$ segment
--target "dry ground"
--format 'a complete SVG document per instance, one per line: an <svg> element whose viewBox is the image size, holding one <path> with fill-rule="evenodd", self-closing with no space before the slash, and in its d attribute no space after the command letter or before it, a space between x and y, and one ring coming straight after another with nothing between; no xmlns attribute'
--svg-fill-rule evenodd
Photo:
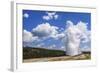
<svg viewBox="0 0 100 73"><path fill-rule="evenodd" d="M41 58L28 59L24 59L23 62L25 63L38 62L42 62L55 61L61 61L74 60L84 60L91 59L91 54L80 54L82 55L72 56L65 56L57 57L53 57Z"/></svg>

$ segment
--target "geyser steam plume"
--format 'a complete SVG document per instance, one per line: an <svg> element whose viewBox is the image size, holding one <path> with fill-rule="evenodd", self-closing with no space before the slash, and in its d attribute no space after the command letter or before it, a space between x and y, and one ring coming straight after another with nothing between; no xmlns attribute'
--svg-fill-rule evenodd
<svg viewBox="0 0 100 73"><path fill-rule="evenodd" d="M65 32L66 34L66 55L74 56L75 55L81 54L80 47L79 49L81 39L80 38L82 35L82 31L81 33L80 29L77 28L76 25L74 25L71 21L67 21L66 24L67 24Z"/></svg>

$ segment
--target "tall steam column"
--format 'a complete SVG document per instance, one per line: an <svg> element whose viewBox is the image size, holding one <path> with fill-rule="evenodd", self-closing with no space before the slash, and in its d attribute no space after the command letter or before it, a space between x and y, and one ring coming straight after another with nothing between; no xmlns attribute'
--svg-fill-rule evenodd
<svg viewBox="0 0 100 73"><path fill-rule="evenodd" d="M81 54L80 47L79 49L80 42L81 38L80 40L81 35L81 31L77 28L75 27L71 21L67 21L67 25L66 29L67 27L65 34L66 32L66 44L65 42L66 46L65 44L66 48L66 55L74 56L77 55Z"/></svg>

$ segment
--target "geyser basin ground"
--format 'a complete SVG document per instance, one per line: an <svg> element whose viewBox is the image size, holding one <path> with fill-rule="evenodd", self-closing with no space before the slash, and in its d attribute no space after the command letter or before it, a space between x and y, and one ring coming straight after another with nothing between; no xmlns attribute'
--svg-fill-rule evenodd
<svg viewBox="0 0 100 73"><path fill-rule="evenodd" d="M41 48L32 48L26 47L28 48L24 48L23 51L24 51L23 54L23 61L24 63L33 62L42 62L55 61L61 61L74 60L87 60L91 59L91 52L87 51L81 53L81 54L73 56L66 55L66 51L56 50L52 50Z"/></svg>
<svg viewBox="0 0 100 73"><path fill-rule="evenodd" d="M42 58L28 59L24 59L23 62L24 63L39 62L43 62L54 61L66 61L71 60L69 61L78 60L87 60L91 59L91 54L89 53L86 53L82 54L74 56L66 56L56 57L52 57Z"/></svg>

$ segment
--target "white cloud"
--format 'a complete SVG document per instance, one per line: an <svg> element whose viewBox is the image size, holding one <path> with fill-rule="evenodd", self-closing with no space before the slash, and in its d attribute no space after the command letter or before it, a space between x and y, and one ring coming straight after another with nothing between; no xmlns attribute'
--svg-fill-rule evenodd
<svg viewBox="0 0 100 73"><path fill-rule="evenodd" d="M56 45L54 44L52 45L51 45L47 48L50 49L56 49Z"/></svg>
<svg viewBox="0 0 100 73"><path fill-rule="evenodd" d="M26 12L23 16L26 18L30 17L29 16L28 12L27 14Z"/></svg>
<svg viewBox="0 0 100 73"><path fill-rule="evenodd" d="M37 36L40 37L50 37L54 36L59 32L57 31L59 28L55 26L52 26L48 23L43 23L41 24L40 24L35 28L32 29L32 33Z"/></svg>
<svg viewBox="0 0 100 73"><path fill-rule="evenodd" d="M41 24L40 24L35 28L32 29L32 33L36 36L40 37L41 38L49 38L50 37L56 40L60 40L65 37L65 36L64 32L59 33L59 29L60 30L57 26L52 26L48 23L43 23Z"/></svg>
<svg viewBox="0 0 100 73"><path fill-rule="evenodd" d="M82 37L81 38L83 39L82 42L85 43L90 41L91 39L91 34L89 33L91 33L87 28L87 23L81 22L81 21L77 23L76 27L82 31Z"/></svg>
<svg viewBox="0 0 100 73"><path fill-rule="evenodd" d="M35 46L37 47L42 47L46 44L42 43L40 43Z"/></svg>
<svg viewBox="0 0 100 73"><path fill-rule="evenodd" d="M58 15L57 14L55 15L54 16L55 21L57 18L58 20Z"/></svg>
<svg viewBox="0 0 100 73"><path fill-rule="evenodd" d="M56 19L54 20L58 19L58 14L57 16L56 12L46 12L47 15L44 15L43 18L45 20L47 20Z"/></svg>
<svg viewBox="0 0 100 73"><path fill-rule="evenodd" d="M65 34L64 33L61 33L57 34L51 37L57 40L62 40L65 36Z"/></svg>
<svg viewBox="0 0 100 73"><path fill-rule="evenodd" d="M65 49L65 46L61 46L61 49Z"/></svg>
<svg viewBox="0 0 100 73"><path fill-rule="evenodd" d="M23 41L26 42L32 42L37 39L38 39L38 37L33 35L32 33L26 30L24 30L23 33Z"/></svg>
<svg viewBox="0 0 100 73"><path fill-rule="evenodd" d="M43 19L48 20L50 20L50 17L48 16L43 16Z"/></svg>
<svg viewBox="0 0 100 73"><path fill-rule="evenodd" d="M49 45L48 48L48 49L57 50L61 50L65 51L65 47L66 46L62 45L58 47L58 45L56 44L51 44L53 45Z"/></svg>
<svg viewBox="0 0 100 73"><path fill-rule="evenodd" d="M89 23L85 23L81 21L79 21L76 26L76 27L85 33L86 31L87 33L87 24Z"/></svg>

